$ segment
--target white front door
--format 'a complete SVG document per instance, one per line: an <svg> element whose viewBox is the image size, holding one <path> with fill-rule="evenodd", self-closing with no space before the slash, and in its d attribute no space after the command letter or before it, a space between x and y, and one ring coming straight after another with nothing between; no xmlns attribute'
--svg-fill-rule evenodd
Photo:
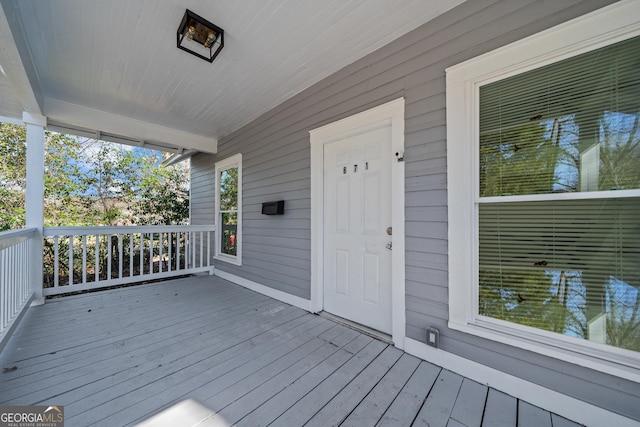
<svg viewBox="0 0 640 427"><path fill-rule="evenodd" d="M324 310L336 315L386 333L392 333L392 245L391 167L392 163L391 132L391 122L324 144L324 161L323 270Z"/></svg>

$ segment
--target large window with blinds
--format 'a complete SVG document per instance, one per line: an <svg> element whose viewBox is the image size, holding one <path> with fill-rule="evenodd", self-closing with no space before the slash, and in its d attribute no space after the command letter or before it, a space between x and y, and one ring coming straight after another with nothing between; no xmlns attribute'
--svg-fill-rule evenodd
<svg viewBox="0 0 640 427"><path fill-rule="evenodd" d="M448 70L448 120L457 111L473 111L473 120L463 114L447 122L449 127L464 123L465 131L448 132L449 161L450 211L464 205L464 213L450 212L450 227L464 226L464 230L450 232L450 282L451 327L471 331L475 327L512 337L510 342L527 340L549 344L563 354L595 356L637 368L640 355L640 37L638 29L622 36L617 28L605 43L599 33L592 47L582 41L579 49L569 42L559 49L541 46L554 40L548 36L522 44L540 57L540 64L520 53L521 66L510 64L501 76L499 56L513 56L504 52L489 59L499 61L483 69L481 61ZM467 182L472 190L463 190L465 169L470 166ZM467 270L463 274L451 270L462 266ZM484 74L473 76L474 68ZM454 260L468 255L468 261ZM454 155L466 157L461 163Z"/></svg>
<svg viewBox="0 0 640 427"><path fill-rule="evenodd" d="M620 195L621 190L639 190L640 184L640 37L636 37L503 80L481 86L479 90L479 197L477 201L479 238L478 295L479 314L570 336L640 352L640 197L633 191Z"/></svg>

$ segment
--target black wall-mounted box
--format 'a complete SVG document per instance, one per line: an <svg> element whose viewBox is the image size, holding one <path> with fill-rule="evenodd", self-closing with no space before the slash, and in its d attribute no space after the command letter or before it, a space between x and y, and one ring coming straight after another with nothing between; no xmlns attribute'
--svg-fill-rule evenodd
<svg viewBox="0 0 640 427"><path fill-rule="evenodd" d="M267 215L280 215L284 214L284 200L279 200L281 201L266 202L262 204L262 214Z"/></svg>

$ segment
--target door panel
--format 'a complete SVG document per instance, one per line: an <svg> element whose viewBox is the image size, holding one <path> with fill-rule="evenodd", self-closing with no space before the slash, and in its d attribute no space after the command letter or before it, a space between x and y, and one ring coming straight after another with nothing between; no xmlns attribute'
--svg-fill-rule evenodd
<svg viewBox="0 0 640 427"><path fill-rule="evenodd" d="M391 127L388 125L329 143L324 146L324 291L324 309L334 314L386 333L391 333L391 251L390 247L391 237L386 232L391 223Z"/></svg>

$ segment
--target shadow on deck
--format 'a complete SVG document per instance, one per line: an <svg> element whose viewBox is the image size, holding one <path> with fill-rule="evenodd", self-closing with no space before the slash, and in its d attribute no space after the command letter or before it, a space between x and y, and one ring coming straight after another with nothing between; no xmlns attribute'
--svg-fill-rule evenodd
<svg viewBox="0 0 640 427"><path fill-rule="evenodd" d="M145 424L161 426L267 425L282 426L348 425L367 426L381 425L480 426L578 426L567 420L414 357L373 338L328 320L209 275L63 298L30 308L0 357L0 366L8 372L0 373L0 405L64 405L66 426Z"/></svg>

